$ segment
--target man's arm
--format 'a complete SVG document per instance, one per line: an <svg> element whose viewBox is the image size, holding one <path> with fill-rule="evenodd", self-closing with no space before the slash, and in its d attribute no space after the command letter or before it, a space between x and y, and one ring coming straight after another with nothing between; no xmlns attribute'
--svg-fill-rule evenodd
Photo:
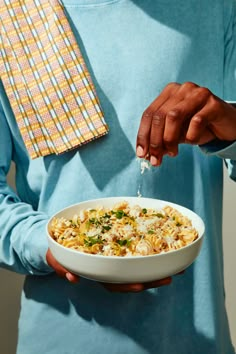
<svg viewBox="0 0 236 354"><path fill-rule="evenodd" d="M4 268L25 274L44 274L53 271L48 265L46 261L47 241L45 227L48 219L47 215L33 210L32 206L22 202L13 190L8 186L6 178L11 164L12 150L12 142L9 128L0 102L0 265ZM3 86L0 86L1 91Z"/></svg>

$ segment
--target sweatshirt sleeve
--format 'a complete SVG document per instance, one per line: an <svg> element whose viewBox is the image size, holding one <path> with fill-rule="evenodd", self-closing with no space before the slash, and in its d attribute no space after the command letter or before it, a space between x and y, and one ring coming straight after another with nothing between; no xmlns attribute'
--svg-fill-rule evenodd
<svg viewBox="0 0 236 354"><path fill-rule="evenodd" d="M229 175L232 180L236 181L236 142L228 143L230 142L219 141L215 141L200 146L201 149L205 154L218 156L219 157L225 160L225 161Z"/></svg>
<svg viewBox="0 0 236 354"><path fill-rule="evenodd" d="M223 97L225 101L236 102L236 0L225 0L225 30L224 40L225 46L224 51L225 55L224 60L224 97Z"/></svg>
<svg viewBox="0 0 236 354"><path fill-rule="evenodd" d="M224 72L224 100L228 101L232 103L236 103L236 0L225 0L225 34L224 38L225 42L225 49ZM219 141L217 140L210 143L200 146L201 150L205 153L211 155L215 155L219 157L224 159L228 170L229 176L236 182L236 142Z"/></svg>
<svg viewBox="0 0 236 354"><path fill-rule="evenodd" d="M49 218L45 214L35 211L32 206L21 201L17 195L10 187L7 183L7 175L11 164L12 148L12 141L10 131L0 102L0 266L9 270L24 274L37 274L39 275L48 273L52 271L46 261L46 252L48 247L46 235L46 224Z"/></svg>
<svg viewBox="0 0 236 354"><path fill-rule="evenodd" d="M225 21L226 25L225 32L225 44L224 79L224 99L231 102L236 103L236 0L227 0L227 4L229 4L230 14L228 17L229 20ZM229 143L227 142L221 142L222 146L218 146L214 152L214 145L210 150L210 152L224 159L228 170L229 176L236 182L236 142Z"/></svg>

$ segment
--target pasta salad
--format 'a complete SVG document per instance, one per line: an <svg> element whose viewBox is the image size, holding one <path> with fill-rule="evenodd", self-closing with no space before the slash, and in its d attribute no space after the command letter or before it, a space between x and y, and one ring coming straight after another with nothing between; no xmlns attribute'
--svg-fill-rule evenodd
<svg viewBox="0 0 236 354"><path fill-rule="evenodd" d="M183 215L178 211L170 206L166 206L160 210L149 209L140 207L139 205L131 206L126 200L115 205L111 208L98 207L94 209L81 210L78 215L74 215L71 219L61 218L53 218L50 227L50 235L55 241L64 246L82 252L107 256L145 256L163 253L181 248L191 243L198 238L198 232L192 225L191 220Z"/></svg>

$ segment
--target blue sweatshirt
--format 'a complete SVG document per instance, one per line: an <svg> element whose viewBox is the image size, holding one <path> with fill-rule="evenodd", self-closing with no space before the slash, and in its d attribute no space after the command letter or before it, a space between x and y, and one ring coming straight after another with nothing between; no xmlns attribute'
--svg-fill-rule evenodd
<svg viewBox="0 0 236 354"><path fill-rule="evenodd" d="M22 296L17 354L230 354L235 353L231 343L225 306L222 246L222 166L225 158L231 178L236 179L236 144L209 144L201 149L197 146L181 145L177 158L165 157L162 166L140 175L140 165L135 156L136 137L142 113L169 82L180 82L190 81L209 88L213 93L226 100L236 101L236 19L235 0L64 0L63 4L95 84L110 131L108 135L77 149L58 156L53 155L30 161L21 137L7 97L1 83L0 141L0 266L26 275ZM45 255L48 246L45 231L45 225L52 214L71 204L89 199L111 196L137 196L140 184L142 196L163 199L183 205L193 210L202 217L206 225L205 239L199 258L180 276L175 276L171 285L134 294L111 293L95 282L83 279L76 285L56 276L46 262ZM12 160L16 165L16 193L7 185L6 178Z"/></svg>

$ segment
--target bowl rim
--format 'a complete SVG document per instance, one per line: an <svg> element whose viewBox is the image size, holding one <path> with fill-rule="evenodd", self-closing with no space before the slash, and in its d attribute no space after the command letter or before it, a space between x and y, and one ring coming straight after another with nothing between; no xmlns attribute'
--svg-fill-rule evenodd
<svg viewBox="0 0 236 354"><path fill-rule="evenodd" d="M171 202L164 200L153 198L148 198L129 196L123 197L119 196L117 197L106 197L87 200L72 204L60 210L52 215L48 221L46 225L46 229L47 237L52 243L60 249L65 250L70 253L74 254L78 254L85 257L91 257L101 259L113 259L120 260L124 259L128 260L135 259L135 260L142 259L153 258L158 256L160 257L164 256L185 250L192 247L197 243L201 242L203 238L205 231L205 224L202 218L196 213L190 209L176 203ZM51 222L58 214L62 213L67 210L71 209L78 206L81 206L86 203L103 201L106 200L108 201L113 200L124 200L126 199L138 199L136 200L142 199L147 201L150 200L156 200L162 203L167 205L180 207L180 209L185 210L189 213L194 215L199 222L202 230L197 239L191 243L178 249L172 250L171 251L148 255L136 255L138 256L133 255L121 257L122 256L107 256L96 254L87 253L82 251L75 250L64 246L55 241L51 235L50 236L49 227Z"/></svg>

